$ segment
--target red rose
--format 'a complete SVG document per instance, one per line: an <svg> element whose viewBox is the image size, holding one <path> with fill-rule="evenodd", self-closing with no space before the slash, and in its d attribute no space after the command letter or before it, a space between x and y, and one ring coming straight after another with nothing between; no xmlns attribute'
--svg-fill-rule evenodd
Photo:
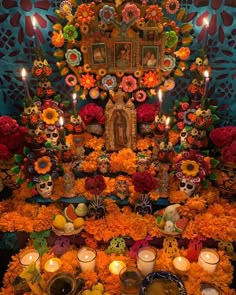
<svg viewBox="0 0 236 295"><path fill-rule="evenodd" d="M106 184L103 176L101 175L97 175L93 177L87 177L85 180L85 189L89 191L91 193L95 195L97 195L101 194L104 189L106 188Z"/></svg>
<svg viewBox="0 0 236 295"><path fill-rule="evenodd" d="M8 160L10 159L12 154L11 153L7 147L6 145L0 144L0 160L5 160L3 161Z"/></svg>
<svg viewBox="0 0 236 295"><path fill-rule="evenodd" d="M185 125L184 122L179 122L178 121L177 126L180 130L184 129Z"/></svg>
<svg viewBox="0 0 236 295"><path fill-rule="evenodd" d="M181 109L184 111L186 111L189 107L189 103L187 102L180 102Z"/></svg>
<svg viewBox="0 0 236 295"><path fill-rule="evenodd" d="M232 129L236 129L232 126L229 126L225 127L221 127L214 129L210 132L210 138L215 145L219 147L222 147L230 145L233 140L232 133L234 137L235 131Z"/></svg>
<svg viewBox="0 0 236 295"><path fill-rule="evenodd" d="M143 172L136 172L132 177L132 182L135 188L136 192L148 193L149 192L157 188L157 181L149 172L145 171Z"/></svg>

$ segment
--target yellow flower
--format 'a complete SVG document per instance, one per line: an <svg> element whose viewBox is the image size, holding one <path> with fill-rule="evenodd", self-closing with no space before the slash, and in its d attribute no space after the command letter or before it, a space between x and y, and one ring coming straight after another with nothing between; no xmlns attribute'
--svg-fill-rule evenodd
<svg viewBox="0 0 236 295"><path fill-rule="evenodd" d="M195 161L187 160L182 162L181 169L183 173L184 174L188 176L193 176L193 177L197 175L199 171L199 164Z"/></svg>
<svg viewBox="0 0 236 295"><path fill-rule="evenodd" d="M59 118L58 112L54 109L49 107L45 109L44 109L42 113L42 120L47 124L55 124L58 120L58 116Z"/></svg>
<svg viewBox="0 0 236 295"><path fill-rule="evenodd" d="M49 172L51 168L52 164L50 158L51 157L45 156L44 156L40 158L34 163L34 168L37 173L40 174L45 174Z"/></svg>

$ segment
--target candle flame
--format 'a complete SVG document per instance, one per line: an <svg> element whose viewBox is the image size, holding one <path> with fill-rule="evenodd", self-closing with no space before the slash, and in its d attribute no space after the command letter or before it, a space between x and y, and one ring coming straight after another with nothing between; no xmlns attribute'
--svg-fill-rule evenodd
<svg viewBox="0 0 236 295"><path fill-rule="evenodd" d="M160 102L162 102L162 90L160 88L158 91L158 97Z"/></svg>
<svg viewBox="0 0 236 295"><path fill-rule="evenodd" d="M178 260L181 264L182 260L182 257L178 257Z"/></svg>
<svg viewBox="0 0 236 295"><path fill-rule="evenodd" d="M209 73L206 69L204 72L204 76L205 78L209 78Z"/></svg>
<svg viewBox="0 0 236 295"><path fill-rule="evenodd" d="M76 100L77 98L76 92L75 94L74 92L72 96L73 100Z"/></svg>
<svg viewBox="0 0 236 295"><path fill-rule="evenodd" d="M167 128L168 126L169 128L169 126L171 119L172 118L168 117L167 116L165 124Z"/></svg>
<svg viewBox="0 0 236 295"><path fill-rule="evenodd" d="M209 22L208 22L207 18L203 18L203 21L204 25L209 26Z"/></svg>
<svg viewBox="0 0 236 295"><path fill-rule="evenodd" d="M27 74L26 70L25 69L24 67L21 72L22 78L25 78Z"/></svg>
<svg viewBox="0 0 236 295"><path fill-rule="evenodd" d="M32 23L34 30L36 27L36 19L33 15L32 19Z"/></svg>
<svg viewBox="0 0 236 295"><path fill-rule="evenodd" d="M60 117L59 120L60 125L62 128L64 124L64 120L63 117Z"/></svg>
<svg viewBox="0 0 236 295"><path fill-rule="evenodd" d="M29 257L29 260L32 260L33 258L31 254Z"/></svg>
<svg viewBox="0 0 236 295"><path fill-rule="evenodd" d="M53 265L54 264L52 259L50 259L49 262L50 265Z"/></svg>

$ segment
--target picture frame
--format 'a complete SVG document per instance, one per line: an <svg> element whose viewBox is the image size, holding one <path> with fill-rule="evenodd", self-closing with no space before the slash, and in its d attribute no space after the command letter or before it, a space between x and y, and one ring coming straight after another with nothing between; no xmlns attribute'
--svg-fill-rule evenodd
<svg viewBox="0 0 236 295"><path fill-rule="evenodd" d="M120 41L122 42L114 42L114 66L117 68L124 69L133 67L132 66L132 52L133 54L132 42L124 42Z"/></svg>
<svg viewBox="0 0 236 295"><path fill-rule="evenodd" d="M158 46L148 45L144 45L143 47L142 45L141 62L142 66L147 69L152 68L157 68L159 65L159 59L160 55L159 48Z"/></svg>
<svg viewBox="0 0 236 295"><path fill-rule="evenodd" d="M92 63L94 66L98 66L102 65L107 64L108 59L107 52L107 48L106 43L92 43L91 46L91 51Z"/></svg>

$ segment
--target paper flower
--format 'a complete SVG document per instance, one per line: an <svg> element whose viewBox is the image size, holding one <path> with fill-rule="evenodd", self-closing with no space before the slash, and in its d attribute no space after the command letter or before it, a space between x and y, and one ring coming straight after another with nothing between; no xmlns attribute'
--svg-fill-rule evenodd
<svg viewBox="0 0 236 295"><path fill-rule="evenodd" d="M66 59L67 63L71 65L72 66L74 66L79 65L82 59L81 53L78 50L74 49L68 49L66 53L65 54Z"/></svg>
<svg viewBox="0 0 236 295"><path fill-rule="evenodd" d="M101 19L104 23L109 24L111 23L111 19L112 19L115 12L115 11L114 7L108 5L104 5L102 9L100 9L99 14L99 15Z"/></svg>
<svg viewBox="0 0 236 295"><path fill-rule="evenodd" d="M69 41L72 40L76 39L78 37L78 33L77 30L74 25L66 25L63 29L63 35L65 39Z"/></svg>
<svg viewBox="0 0 236 295"><path fill-rule="evenodd" d="M145 17L147 20L151 20L157 22L158 22L162 19L163 15L162 8L157 5L149 5L147 9L146 8L146 13Z"/></svg>
<svg viewBox="0 0 236 295"><path fill-rule="evenodd" d="M178 41L178 37L176 33L173 31L169 31L165 33L165 46L171 48L175 46Z"/></svg>
<svg viewBox="0 0 236 295"><path fill-rule="evenodd" d="M131 3L127 3L124 8L123 7L122 14L123 19L127 24L131 19L135 19L139 17L140 15L140 10L135 4Z"/></svg>
<svg viewBox="0 0 236 295"><path fill-rule="evenodd" d="M76 17L78 22L83 24L85 23L89 23L93 20L94 16L94 12L92 8L94 7L94 4L83 4L78 6L76 11L75 14Z"/></svg>
<svg viewBox="0 0 236 295"><path fill-rule="evenodd" d="M82 75L80 79L80 80L81 87L82 85L85 89L89 89L95 86L95 84L96 80L94 79L93 75L92 75L88 73L87 73L83 75Z"/></svg>
<svg viewBox="0 0 236 295"><path fill-rule="evenodd" d="M44 109L42 112L42 119L46 124L50 124L54 125L58 121L59 115L56 109L48 107L49 108Z"/></svg>
<svg viewBox="0 0 236 295"><path fill-rule="evenodd" d="M165 3L165 7L168 13L170 14L174 14L179 10L180 6L179 1L177 0L169 0Z"/></svg>
<svg viewBox="0 0 236 295"><path fill-rule="evenodd" d="M147 86L145 87L150 88L158 86L159 84L160 83L158 74L155 72L150 71L146 73L145 73L143 78L143 82L144 86Z"/></svg>
<svg viewBox="0 0 236 295"><path fill-rule="evenodd" d="M132 92L137 89L137 82L135 78L133 76L129 75L130 76L125 76L122 78L121 85L123 89L126 92L130 92L128 93Z"/></svg>
<svg viewBox="0 0 236 295"><path fill-rule="evenodd" d="M117 80L115 76L111 75L106 75L102 80L103 87L107 90L113 90L117 85Z"/></svg>

